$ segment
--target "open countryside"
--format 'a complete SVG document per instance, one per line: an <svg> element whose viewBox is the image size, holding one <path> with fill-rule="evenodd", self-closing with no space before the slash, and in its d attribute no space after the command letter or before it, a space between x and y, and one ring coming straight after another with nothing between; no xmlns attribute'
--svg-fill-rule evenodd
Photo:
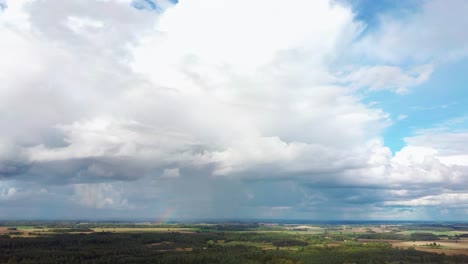
<svg viewBox="0 0 468 264"><path fill-rule="evenodd" d="M29 222L13 222L0 222L0 263L171 263L293 263L297 264L316 263L462 263L468 263L468 224L460 223L330 223L290 224L286 222L277 223L251 222L201 223L172 223L164 224L121 222L49 222L45 221Z"/></svg>

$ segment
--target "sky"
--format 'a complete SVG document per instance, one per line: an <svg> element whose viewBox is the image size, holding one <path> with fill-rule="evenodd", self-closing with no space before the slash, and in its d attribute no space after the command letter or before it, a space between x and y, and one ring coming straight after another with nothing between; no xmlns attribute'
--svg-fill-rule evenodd
<svg viewBox="0 0 468 264"><path fill-rule="evenodd" d="M466 220L468 215L468 57L468 0L410 0L406 1L374 0L178 0L0 0L0 219L147 219L156 222L187 219L412 220Z"/></svg>

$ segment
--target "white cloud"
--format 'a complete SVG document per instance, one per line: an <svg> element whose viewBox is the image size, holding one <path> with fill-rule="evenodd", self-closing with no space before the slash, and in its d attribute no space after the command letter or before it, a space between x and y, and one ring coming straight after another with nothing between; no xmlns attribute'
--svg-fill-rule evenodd
<svg viewBox="0 0 468 264"><path fill-rule="evenodd" d="M327 60L340 48L341 42L351 41L353 34L359 31L360 25L353 22L353 14L348 8L326 1L312 2L299 0L285 6L281 1L250 3L206 1L183 2L165 12L153 31L146 31L142 38L130 38L126 43L132 43L133 69L149 78L153 83L147 83L126 68L112 67L118 57L108 57L98 51L102 45L109 46L114 38L122 41L127 32L117 35L108 31L112 25L120 27L122 22L93 13L85 15L70 8L82 6L74 1L67 4L50 0L55 7L65 9L67 13L44 17L42 7L32 5L29 10L38 10L30 20L37 22L32 26L39 27L54 20L61 21L64 27L40 28L46 36L63 44L59 51L66 53L65 60L84 72L73 75L65 71L66 82L60 76L56 91L65 92L63 100L74 100L59 106L51 105L51 113L60 109L62 114L42 121L44 129L54 130L62 139L51 145L36 139L27 149L29 161L42 163L93 158L126 158L146 161L161 169L174 163L184 166L214 166L214 175L241 173L247 177L255 177L255 170L273 165L286 168L275 172L286 177L291 171L306 174L321 171L334 171L359 166L368 153L362 146L389 124L388 115L363 104L345 88L327 84L335 81L333 75L327 71ZM107 166L91 164L86 171L104 178L119 175ZM117 10L124 7L109 2L107 7ZM85 52L76 58L73 54L77 48ZM97 58L96 63L86 59L87 54ZM125 18L133 16L125 10ZM30 120L25 120L25 124L30 125ZM99 3L95 8L103 8ZM92 65L91 70L84 65ZM330 26L322 27L323 22Z"/></svg>
<svg viewBox="0 0 468 264"><path fill-rule="evenodd" d="M173 168L171 169L164 169L164 170L161 176L163 178L175 178L180 177L180 172L179 168Z"/></svg>
<svg viewBox="0 0 468 264"><path fill-rule="evenodd" d="M217 198L237 194L236 190L226 191L243 179L271 178L292 181L291 185L358 186L387 188L395 197L427 196L427 193L415 193L414 189L437 185L450 189L466 184L464 136L422 135L407 140L408 145L393 157L380 138L382 130L391 125L390 116L375 105L366 105L356 88L366 88L372 91L388 90L401 94L427 80L433 69L428 53L414 53L418 63L400 68L397 64L411 53L393 45L393 36L382 36L392 31L387 24L355 48L354 41L364 26L355 21L351 8L327 0L309 1L186 0L173 7L164 2L164 13L139 11L131 7L128 0L46 0L42 1L9 1L9 7L0 14L0 128L0 177L13 177L20 174L31 181L73 185L73 201L88 208L128 208L131 200L125 194L143 195L140 190L144 184L147 197L172 188L176 193L180 186L190 189L203 189L203 193L187 192L172 200L193 208L192 196L199 196L196 201L206 207L222 208ZM268 195L262 195L263 185L235 198L230 204L247 200L264 204L264 208L292 209L300 203L305 209L332 201L327 194L302 193L284 205ZM338 57L352 49L366 48L371 40L382 46L382 51L369 49L367 54L380 63L356 65L354 61L344 63ZM407 20L416 23L434 8L426 4L421 14ZM403 36L413 34L410 25L407 32L396 23ZM114 182L120 180L134 180L126 186ZM5 197L15 192L5 188L1 193ZM346 198L356 202L362 196L354 195ZM395 48L396 54L387 53Z"/></svg>
<svg viewBox="0 0 468 264"><path fill-rule="evenodd" d="M5 200L13 198L16 195L17 191L15 188L11 187L10 188L0 189L0 200Z"/></svg>
<svg viewBox="0 0 468 264"><path fill-rule="evenodd" d="M153 58L164 59L165 62L181 63L181 59L191 55L212 67L233 67L244 74L270 63L278 56L277 52L284 52L295 50L302 52L313 51L314 56L306 59L319 62L336 47L345 29L352 30L355 25L352 21L352 13L347 9L337 4L332 5L327 1L315 1L295 0L286 4L281 1L225 1L201 0L199 1L180 1L176 7L167 11L163 16L156 29L163 32L163 36L157 35L145 39L147 46L139 47L136 51L137 59L134 65L136 69L153 74L161 73L160 68L147 67L148 63L154 66L159 66ZM168 64L169 68L178 65Z"/></svg>
<svg viewBox="0 0 468 264"><path fill-rule="evenodd" d="M85 34L91 31L95 30L99 30L99 29L104 27L104 25L102 21L90 19L86 17L81 17L69 16L67 20L66 25L68 27L74 32L78 34Z"/></svg>
<svg viewBox="0 0 468 264"><path fill-rule="evenodd" d="M404 139L408 144L416 146L427 146L439 150L441 156L460 155L464 154L468 154L468 147L465 143L468 139L468 132L456 132L438 131L434 131L428 130L425 134L423 130L421 134L411 137Z"/></svg>
<svg viewBox="0 0 468 264"><path fill-rule="evenodd" d="M468 25L468 20L465 15L468 11L468 3L464 0L432 0L430 1L422 1L422 7L412 13L403 16L400 14L397 16L383 16L380 21L381 25L379 29L364 38L359 48L359 52L363 52L372 58L376 57L383 60L396 63L411 60L423 62L431 61L440 62L446 62L452 60L458 60L468 55L468 37L464 33Z"/></svg>
<svg viewBox="0 0 468 264"><path fill-rule="evenodd" d="M75 192L72 199L79 204L87 207L96 208L112 208L123 209L131 207L128 203L127 199L123 198L119 190L118 190L111 184L100 183L102 184L78 184L74 185Z"/></svg>
<svg viewBox="0 0 468 264"><path fill-rule="evenodd" d="M397 120L400 121L404 120L408 118L408 116L403 114L401 114L397 116Z"/></svg>
<svg viewBox="0 0 468 264"><path fill-rule="evenodd" d="M176 148L192 143L189 138L184 137L185 135L169 131L162 131L155 128L143 125L134 121L116 120L104 118L95 118L97 119L81 122L76 122L70 125L59 126L66 136L64 139L67 144L66 146L54 148L48 148L43 145L39 145L29 148L29 156L31 161L45 161L75 159L95 157L138 157L144 159L148 158L159 159L164 159L164 156L174 152Z"/></svg>
<svg viewBox="0 0 468 264"><path fill-rule="evenodd" d="M359 88L366 87L371 90L377 91L378 90L390 90L400 94L408 93L410 87L419 85L428 80L433 70L433 66L429 65L422 65L424 66L418 66L404 73L400 67L390 66L375 66L362 68L355 71L348 75L344 80L351 83L351 85Z"/></svg>
<svg viewBox="0 0 468 264"><path fill-rule="evenodd" d="M394 155L391 161L392 170L389 178L394 183L398 183L402 185L406 183L411 184L417 183L430 185L436 183L440 188L455 189L468 184L466 176L468 173L468 150L464 148L466 135L462 133L427 133L404 139L408 144Z"/></svg>
<svg viewBox="0 0 468 264"><path fill-rule="evenodd" d="M390 201L384 203L387 205L391 205L414 206L438 206L463 207L468 207L468 193L443 193L445 194L432 195L421 197L416 199L396 201Z"/></svg>

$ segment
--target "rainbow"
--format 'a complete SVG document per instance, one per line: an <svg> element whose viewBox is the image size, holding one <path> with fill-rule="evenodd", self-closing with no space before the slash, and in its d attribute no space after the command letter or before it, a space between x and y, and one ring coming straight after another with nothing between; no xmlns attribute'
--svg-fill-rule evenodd
<svg viewBox="0 0 468 264"><path fill-rule="evenodd" d="M175 208L168 208L164 213L155 223L160 225L163 224L167 224L172 217L175 211L176 211Z"/></svg>

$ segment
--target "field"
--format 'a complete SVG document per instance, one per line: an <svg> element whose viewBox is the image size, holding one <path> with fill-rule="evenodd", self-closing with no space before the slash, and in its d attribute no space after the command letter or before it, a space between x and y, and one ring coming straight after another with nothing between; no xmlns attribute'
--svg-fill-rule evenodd
<svg viewBox="0 0 468 264"><path fill-rule="evenodd" d="M0 263L303 263L468 263L468 227L463 224L421 224L417 223L388 225L372 223L330 224L224 223L185 224L181 223L166 224L105 222L90 223L69 222L2 222L0 226Z"/></svg>

